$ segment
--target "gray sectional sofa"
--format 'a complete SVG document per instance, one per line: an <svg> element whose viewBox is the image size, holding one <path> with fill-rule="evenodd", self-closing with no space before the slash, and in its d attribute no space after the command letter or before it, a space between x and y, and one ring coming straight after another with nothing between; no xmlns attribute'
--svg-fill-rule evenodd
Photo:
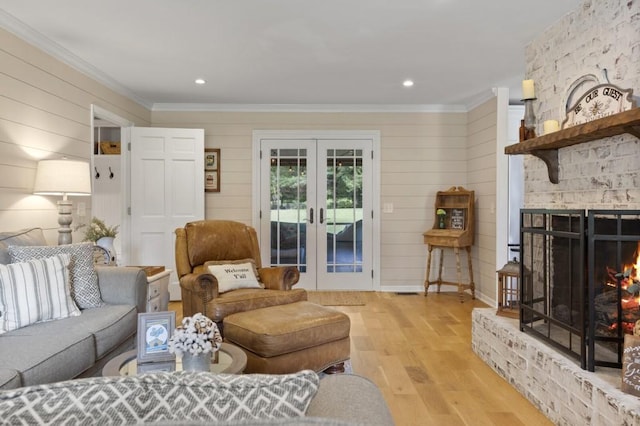
<svg viewBox="0 0 640 426"><path fill-rule="evenodd" d="M81 310L81 315L32 324L0 334L0 390L9 389L96 375L107 361L117 354L135 347L135 338L137 330L137 313L145 311L147 294L147 279L143 270L133 267L96 267L103 306ZM0 263L7 264L10 260L8 253L9 246L34 246L47 245L40 229L34 228L15 232L0 233Z"/></svg>
<svg viewBox="0 0 640 426"><path fill-rule="evenodd" d="M394 422L383 395L374 383L363 377L347 374L325 375L322 379L314 372L309 370L287 375L217 375L206 373L162 372L122 377L96 377L105 363L114 356L135 346L138 312L145 312L148 282L145 273L138 267L97 267L99 289L105 306L81 309L80 315L32 324L0 334L0 424L58 424L63 423L127 425L131 424L202 425L211 424L240 425L325 425L329 426L366 425L392 426ZM0 233L0 264L10 263L9 246L41 246L45 244L41 229L31 229L12 233ZM140 404L141 395L148 403Z"/></svg>

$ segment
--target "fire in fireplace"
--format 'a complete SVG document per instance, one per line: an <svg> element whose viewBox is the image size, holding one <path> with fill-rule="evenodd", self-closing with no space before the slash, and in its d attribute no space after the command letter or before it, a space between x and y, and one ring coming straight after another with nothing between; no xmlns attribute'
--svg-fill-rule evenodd
<svg viewBox="0 0 640 426"><path fill-rule="evenodd" d="M567 354L580 360L581 368L594 371L596 365L621 368L625 333L631 333L636 321L640 319L640 299L638 295L640 288L634 281L639 269L640 211L618 210L542 210L522 209L521 214L521 262L520 329L544 340Z"/></svg>
<svg viewBox="0 0 640 426"><path fill-rule="evenodd" d="M604 332L614 333L618 327L617 316L618 318L617 299L616 301L617 290L621 289L622 297L620 301L620 305L622 313L622 329L625 334L632 334L636 323L640 318L640 287L638 284L640 277L638 273L640 270L640 257L637 248L633 255L636 260L632 263L623 265L623 271L619 272L608 266L606 267L607 273L607 278L602 278L604 281L604 286L602 292L597 295L594 302L596 313L601 320L601 325Z"/></svg>
<svg viewBox="0 0 640 426"><path fill-rule="evenodd" d="M610 211L597 210L588 212L588 267L589 309L588 322L589 326L587 356L587 366L590 371L597 365L621 368L625 334L632 334L635 324L640 318L637 286L633 284L638 272L638 250L640 238L640 211Z"/></svg>

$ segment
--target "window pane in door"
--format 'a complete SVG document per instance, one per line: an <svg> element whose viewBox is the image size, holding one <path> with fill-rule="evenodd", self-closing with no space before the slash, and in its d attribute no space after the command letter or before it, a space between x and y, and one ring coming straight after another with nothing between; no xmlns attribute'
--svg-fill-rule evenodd
<svg viewBox="0 0 640 426"><path fill-rule="evenodd" d="M306 272L306 242L307 198L307 154L306 149L270 149L270 156L270 229L271 266L297 266L301 272Z"/></svg>
<svg viewBox="0 0 640 426"><path fill-rule="evenodd" d="M325 220L327 244L327 272L331 273L350 272L362 272L362 221L363 213L362 150L342 149L327 150L326 181L327 187L326 216Z"/></svg>

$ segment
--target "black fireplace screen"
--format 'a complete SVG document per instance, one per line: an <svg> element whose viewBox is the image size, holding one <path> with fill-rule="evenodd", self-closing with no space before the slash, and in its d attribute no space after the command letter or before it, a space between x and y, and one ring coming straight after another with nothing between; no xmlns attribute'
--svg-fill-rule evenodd
<svg viewBox="0 0 640 426"><path fill-rule="evenodd" d="M621 368L624 345L624 334L632 334L635 324L640 318L640 307L637 290L632 285L638 271L638 246L640 239L640 211L591 210L588 216L588 299L589 303L588 316L588 367L591 372L595 365ZM627 279L619 275L627 271Z"/></svg>
<svg viewBox="0 0 640 426"><path fill-rule="evenodd" d="M586 287L584 278L585 252L585 243L584 230L586 221L584 210L536 210L522 209L521 214L521 266L520 329L544 340L569 355L586 362L585 331L584 326Z"/></svg>
<svg viewBox="0 0 640 426"><path fill-rule="evenodd" d="M520 329L542 339L563 352L579 360L582 368L593 371L596 365L621 368L624 333L631 333L636 322L640 317L640 300L637 286L633 286L633 278L638 268L638 244L640 240L640 211L618 210L570 210L522 209L521 214L521 276L520 297ZM619 273L628 271L629 278L621 277Z"/></svg>

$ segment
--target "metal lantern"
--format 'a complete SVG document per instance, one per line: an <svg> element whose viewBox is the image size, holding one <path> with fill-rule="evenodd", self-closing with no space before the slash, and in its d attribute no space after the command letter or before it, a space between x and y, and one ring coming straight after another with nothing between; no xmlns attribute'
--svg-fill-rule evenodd
<svg viewBox="0 0 640 426"><path fill-rule="evenodd" d="M520 265L518 261L515 259L506 264L499 270L497 271L498 277L498 306L496 314L502 316L514 318L519 318L519 289Z"/></svg>

